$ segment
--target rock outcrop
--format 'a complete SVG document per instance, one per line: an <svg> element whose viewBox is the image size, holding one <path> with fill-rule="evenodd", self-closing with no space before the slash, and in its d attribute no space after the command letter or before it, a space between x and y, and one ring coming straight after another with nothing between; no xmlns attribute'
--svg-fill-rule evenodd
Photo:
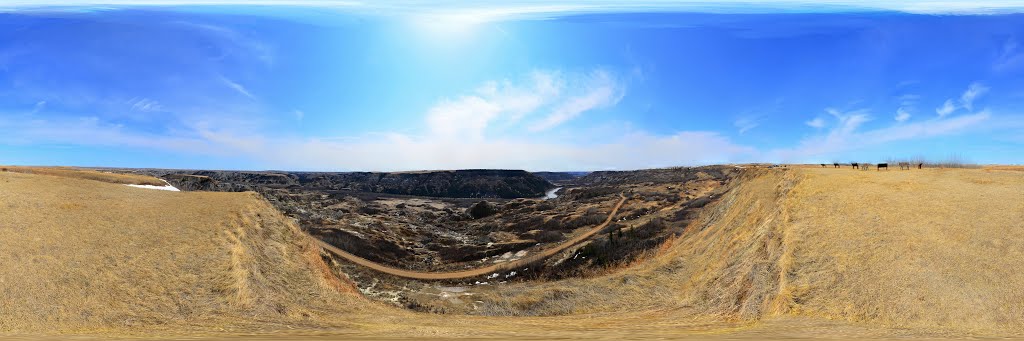
<svg viewBox="0 0 1024 341"><path fill-rule="evenodd" d="M421 196L459 198L531 198L543 196L546 190L555 187L549 181L528 172L520 170L462 170L388 173L382 172L288 172L270 171L264 172L230 171L150 170L151 174L162 178L182 190L226 191L248 191L263 188L297 188L321 190L348 190L365 192Z"/></svg>

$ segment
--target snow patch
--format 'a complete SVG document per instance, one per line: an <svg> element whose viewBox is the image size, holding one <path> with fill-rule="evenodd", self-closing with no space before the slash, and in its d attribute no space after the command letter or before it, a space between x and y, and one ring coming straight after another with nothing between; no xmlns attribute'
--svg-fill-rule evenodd
<svg viewBox="0 0 1024 341"><path fill-rule="evenodd" d="M145 185L128 184L127 186L138 188L151 189L159 190L174 191L176 192L181 191L168 183L164 180L161 180L166 184L165 186Z"/></svg>

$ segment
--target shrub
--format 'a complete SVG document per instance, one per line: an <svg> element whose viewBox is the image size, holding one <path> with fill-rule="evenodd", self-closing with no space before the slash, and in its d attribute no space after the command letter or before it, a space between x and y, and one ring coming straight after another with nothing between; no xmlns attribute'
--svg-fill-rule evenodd
<svg viewBox="0 0 1024 341"><path fill-rule="evenodd" d="M474 219L478 219L490 216L498 213L498 209L494 205L487 201L481 201L474 204L466 210L466 213Z"/></svg>

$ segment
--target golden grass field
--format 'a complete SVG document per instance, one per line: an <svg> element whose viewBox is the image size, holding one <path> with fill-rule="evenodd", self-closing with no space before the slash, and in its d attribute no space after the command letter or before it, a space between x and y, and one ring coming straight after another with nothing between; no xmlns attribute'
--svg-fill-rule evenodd
<svg viewBox="0 0 1024 341"><path fill-rule="evenodd" d="M112 183L125 184L163 186L167 184L161 180L150 176L134 174L118 174L94 170L71 167L36 167L14 166L0 166L0 170L7 172L13 172L35 174L73 178L99 181Z"/></svg>
<svg viewBox="0 0 1024 341"><path fill-rule="evenodd" d="M490 296L509 305L533 305L547 317L488 317L413 313L359 298L345 282L328 273L318 250L298 228L255 194L157 191L73 178L0 171L0 294L0 335L57 338L71 334L91 336L245 338L388 339L400 338L561 339L653 339L879 338L1024 336L1024 274L1017 270L1024 258L1024 172L993 169L931 169L903 171L797 168L748 170L718 202L708 206L687 231L647 260L597 278L506 285Z"/></svg>

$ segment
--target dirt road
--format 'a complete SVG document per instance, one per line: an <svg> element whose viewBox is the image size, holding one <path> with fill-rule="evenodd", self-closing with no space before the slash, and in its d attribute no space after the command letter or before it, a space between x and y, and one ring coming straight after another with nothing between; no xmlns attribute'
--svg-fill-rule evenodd
<svg viewBox="0 0 1024 341"><path fill-rule="evenodd" d="M531 263L544 259L560 252L593 236L609 225L627 198L620 193L620 199L603 222L584 233L558 245L527 257L518 260L496 264L480 268L450 272L421 272L394 268L368 260L342 250L319 239L314 238L324 249L356 264L370 268L377 271L400 277L425 280L461 279L486 275L523 267Z"/></svg>

